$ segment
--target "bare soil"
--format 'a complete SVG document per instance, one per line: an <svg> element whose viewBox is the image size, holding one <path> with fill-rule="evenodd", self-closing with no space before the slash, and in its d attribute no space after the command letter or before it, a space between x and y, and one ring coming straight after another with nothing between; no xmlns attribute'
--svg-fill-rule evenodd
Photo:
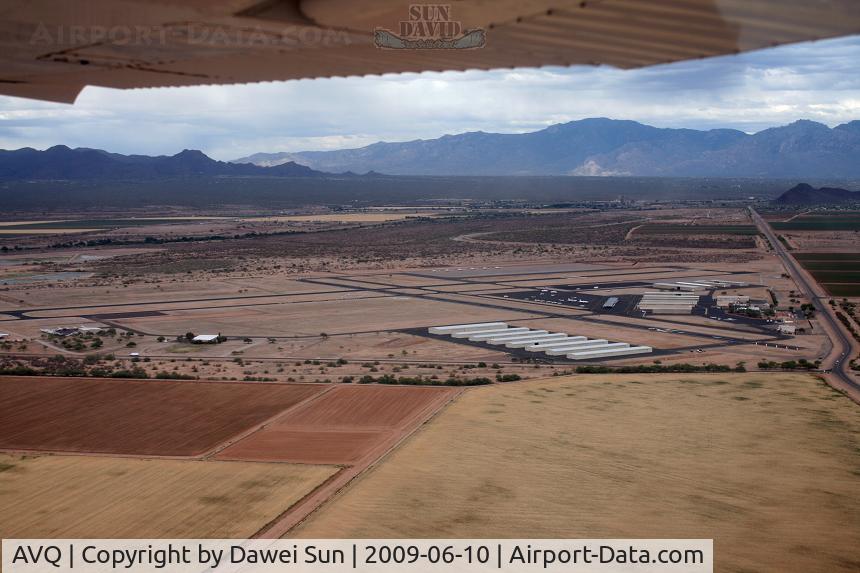
<svg viewBox="0 0 860 573"><path fill-rule="evenodd" d="M0 449L11 450L89 452L134 455L189 456L200 455L235 435L322 391L323 386L161 381L45 378L37 377L0 377L0 402L3 414L0 420Z"/></svg>
<svg viewBox="0 0 860 573"><path fill-rule="evenodd" d="M218 455L219 459L228 459L349 464L355 463L385 443L395 441L398 435L415 420L430 414L456 394L457 390L442 388L368 386L338 386L331 391L292 410L259 431L229 447Z"/></svg>

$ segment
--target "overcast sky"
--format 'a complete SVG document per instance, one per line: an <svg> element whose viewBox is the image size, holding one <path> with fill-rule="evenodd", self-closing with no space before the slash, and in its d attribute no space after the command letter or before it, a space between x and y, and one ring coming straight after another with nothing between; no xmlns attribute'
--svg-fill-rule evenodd
<svg viewBox="0 0 860 573"><path fill-rule="evenodd" d="M272 152L356 147L379 141L401 141L470 131L511 132L535 131L551 124L590 117L631 119L662 127L729 127L751 132L801 119L812 119L832 126L860 118L860 36L781 47L748 54L627 71L586 67L389 75L384 77L308 80L247 85L123 91L88 87L74 105L54 104L0 96L0 148L11 149L28 146L43 149L56 144L99 148L121 153L172 154L185 148L200 149L215 158L229 160L260 151Z"/></svg>

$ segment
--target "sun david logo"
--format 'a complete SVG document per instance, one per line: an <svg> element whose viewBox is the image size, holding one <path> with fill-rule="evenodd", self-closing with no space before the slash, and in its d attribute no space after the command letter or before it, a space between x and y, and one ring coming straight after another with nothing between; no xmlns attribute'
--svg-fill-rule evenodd
<svg viewBox="0 0 860 573"><path fill-rule="evenodd" d="M374 44L381 49L475 49L484 47L486 43L486 32L482 27L464 31L462 22L452 19L451 4L414 4L409 6L408 19L399 22L397 33L387 29L377 27L374 31Z"/></svg>

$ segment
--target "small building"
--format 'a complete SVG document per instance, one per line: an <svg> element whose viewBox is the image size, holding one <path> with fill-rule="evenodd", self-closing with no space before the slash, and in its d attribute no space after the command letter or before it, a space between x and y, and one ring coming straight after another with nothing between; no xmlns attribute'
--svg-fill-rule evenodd
<svg viewBox="0 0 860 573"><path fill-rule="evenodd" d="M70 327L59 327L51 329L51 328L40 329L40 331L46 334L58 336L65 337L77 334L80 332L78 328Z"/></svg>
<svg viewBox="0 0 860 573"><path fill-rule="evenodd" d="M684 291L692 291L703 290L706 288L702 286L695 286L691 284L683 284L674 282L672 283L653 283L652 288L663 290Z"/></svg>
<svg viewBox="0 0 860 573"><path fill-rule="evenodd" d="M750 300L749 296L741 295L721 295L716 297L716 305L721 308L726 308L732 305L748 304Z"/></svg>
<svg viewBox="0 0 860 573"><path fill-rule="evenodd" d="M784 323L778 325L778 330L781 334L792 335L796 335L796 325L793 323Z"/></svg>
<svg viewBox="0 0 860 573"><path fill-rule="evenodd" d="M214 344L219 341L220 335L203 334L195 336L192 340L192 343L199 344Z"/></svg>
<svg viewBox="0 0 860 573"><path fill-rule="evenodd" d="M454 325L440 326L430 327L427 331L431 334L444 334L449 335L452 333L466 331L487 331L501 329L508 327L507 323L501 322L494 322L490 323L478 323Z"/></svg>
<svg viewBox="0 0 860 573"><path fill-rule="evenodd" d="M690 314L699 301L699 295L688 293L645 293L640 300L637 307L644 312L650 312L653 314Z"/></svg>
<svg viewBox="0 0 860 573"><path fill-rule="evenodd" d="M8 333L4 333L0 332L0 340L4 339L10 336Z"/></svg>

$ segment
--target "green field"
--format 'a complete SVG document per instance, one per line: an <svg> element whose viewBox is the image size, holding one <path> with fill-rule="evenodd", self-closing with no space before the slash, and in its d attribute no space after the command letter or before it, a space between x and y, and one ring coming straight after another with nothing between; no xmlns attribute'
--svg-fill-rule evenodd
<svg viewBox="0 0 860 573"><path fill-rule="evenodd" d="M826 290L830 295L835 296L851 297L860 296L860 253L799 253L794 256Z"/></svg>
<svg viewBox="0 0 860 573"><path fill-rule="evenodd" d="M637 229L636 234L685 235L736 235L753 236L758 234L758 229L753 225L695 225L673 224L646 224Z"/></svg>
<svg viewBox="0 0 860 573"><path fill-rule="evenodd" d="M860 283L846 284L839 284L825 283L822 285L828 292L828 293L834 296L845 297L860 297Z"/></svg>
<svg viewBox="0 0 860 573"><path fill-rule="evenodd" d="M817 231L860 231L860 216L856 213L852 212L845 214L817 215L800 216L790 221L773 221L769 224L776 230Z"/></svg>
<svg viewBox="0 0 860 573"><path fill-rule="evenodd" d="M846 271L841 271L823 270L809 271L819 283L860 283L860 270Z"/></svg>
<svg viewBox="0 0 860 573"><path fill-rule="evenodd" d="M808 270L812 272L821 271L843 272L844 273L856 271L860 271L860 261L843 261L821 260L801 260L800 263Z"/></svg>
<svg viewBox="0 0 860 573"><path fill-rule="evenodd" d="M829 253L808 252L804 253L797 253L794 255L797 260L802 262L805 261L855 261L860 262L860 253Z"/></svg>

